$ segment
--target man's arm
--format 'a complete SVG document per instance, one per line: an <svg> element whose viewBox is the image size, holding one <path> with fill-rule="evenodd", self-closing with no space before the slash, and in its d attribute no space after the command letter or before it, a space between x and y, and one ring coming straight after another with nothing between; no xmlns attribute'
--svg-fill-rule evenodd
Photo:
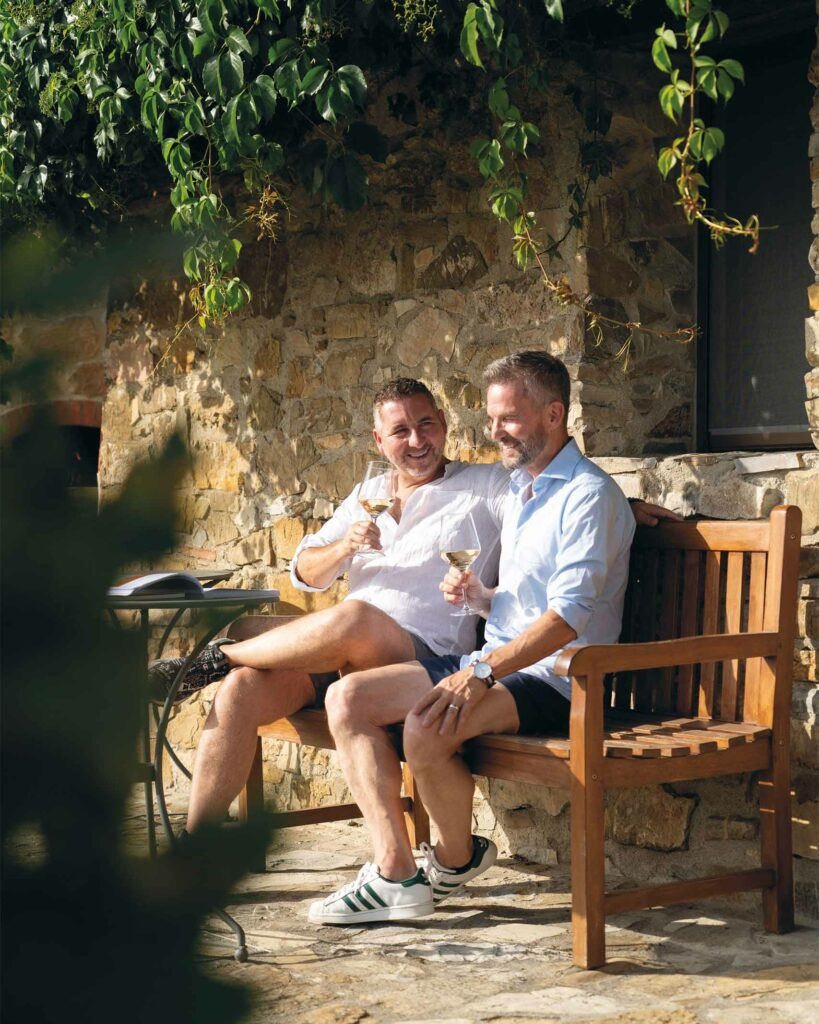
<svg viewBox="0 0 819 1024"><path fill-rule="evenodd" d="M503 677L525 668L555 652L577 638L577 633L560 615L549 609L517 637L483 656L482 660L491 666L494 675L502 682ZM423 724L429 727L441 718L441 732L449 731L448 726L454 723L456 733L462 730L476 704L487 694L487 685L473 676L472 666L459 670L438 684L415 705L413 712L420 715L425 712ZM452 703L461 707L455 723L450 722L445 710Z"/></svg>
<svg viewBox="0 0 819 1024"><path fill-rule="evenodd" d="M366 547L380 548L380 531L369 519L351 524L343 537L335 541L317 547L305 547L298 555L295 570L298 577L302 582L315 589L325 589L345 570L348 559L360 549Z"/></svg>

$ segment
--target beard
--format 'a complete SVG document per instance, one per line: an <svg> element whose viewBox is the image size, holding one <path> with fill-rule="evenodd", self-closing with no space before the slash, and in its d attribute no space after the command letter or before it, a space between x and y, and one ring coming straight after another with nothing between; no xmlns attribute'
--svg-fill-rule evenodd
<svg viewBox="0 0 819 1024"><path fill-rule="evenodd" d="M528 438L524 441L514 442L514 447L507 451L501 450L501 460L504 467L508 469L523 468L533 463L543 451L547 444L547 437L544 433Z"/></svg>

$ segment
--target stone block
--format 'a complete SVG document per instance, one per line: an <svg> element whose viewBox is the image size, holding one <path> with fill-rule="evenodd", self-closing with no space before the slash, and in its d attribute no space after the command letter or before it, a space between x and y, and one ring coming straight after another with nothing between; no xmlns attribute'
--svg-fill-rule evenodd
<svg viewBox="0 0 819 1024"><path fill-rule="evenodd" d="M817 311L819 311L819 281L809 286L807 290L808 296L808 304L810 309ZM811 365L819 365L818 363Z"/></svg>
<svg viewBox="0 0 819 1024"><path fill-rule="evenodd" d="M249 469L249 463L236 446L228 442L212 442L193 452L193 486L198 489L209 489L235 492L239 490L243 476Z"/></svg>
<svg viewBox="0 0 819 1024"><path fill-rule="evenodd" d="M819 644L819 599L804 599L797 602L797 628L798 634L812 644Z"/></svg>
<svg viewBox="0 0 819 1024"><path fill-rule="evenodd" d="M364 303L352 303L328 307L325 312L325 318L327 334L331 339L340 340L366 337L373 335L377 332L377 317L371 305Z"/></svg>
<svg viewBox="0 0 819 1024"><path fill-rule="evenodd" d="M106 391L106 382L104 366L101 362L83 364L76 368L67 381L66 389L68 394L92 398L104 398Z"/></svg>
<svg viewBox="0 0 819 1024"><path fill-rule="evenodd" d="M808 400L807 406L810 415L811 405L809 404L819 398L819 365L810 371L805 376L805 383ZM813 422L819 425L819 417L815 417Z"/></svg>
<svg viewBox="0 0 819 1024"><path fill-rule="evenodd" d="M439 256L431 261L418 278L418 284L421 289L431 291L468 287L478 282L487 272L487 265L482 253L476 244L462 235L456 235L446 246Z"/></svg>
<svg viewBox="0 0 819 1024"><path fill-rule="evenodd" d="M18 345L20 354L27 355L51 354L58 357L67 364L74 364L85 361L102 359L105 339L104 318L100 316L78 315L42 321L36 320L23 321L18 330Z"/></svg>
<svg viewBox="0 0 819 1024"><path fill-rule="evenodd" d="M793 852L795 856L819 862L819 800L811 800L803 802L793 799L792 804L793 836Z"/></svg>
<svg viewBox="0 0 819 1024"><path fill-rule="evenodd" d="M608 795L605 815L607 832L614 841L625 845L663 851L677 850L686 847L691 818L698 799L673 794L658 786L630 790L616 791Z"/></svg>
<svg viewBox="0 0 819 1024"><path fill-rule="evenodd" d="M794 682L803 681L814 683L819 682L819 674L817 674L818 657L816 648L801 647L794 650L794 659L793 674ZM813 642L819 642L818 638Z"/></svg>
<svg viewBox="0 0 819 1024"><path fill-rule="evenodd" d="M812 367L819 367L819 314L805 320L805 339L806 343L805 347L807 363Z"/></svg>
<svg viewBox="0 0 819 1024"><path fill-rule="evenodd" d="M629 263L608 251L589 249L586 258L589 291L594 295L609 298L618 298L634 293L640 282L639 272Z"/></svg>
<svg viewBox="0 0 819 1024"><path fill-rule="evenodd" d="M244 565L256 562L262 562L266 565L271 565L273 560L272 530L268 529L261 529L249 534L241 539L225 552L226 557L233 565Z"/></svg>
<svg viewBox="0 0 819 1024"><path fill-rule="evenodd" d="M296 357L290 361L285 395L289 398L301 398L316 395L322 386L321 373L321 365L318 359L311 357Z"/></svg>
<svg viewBox="0 0 819 1024"><path fill-rule="evenodd" d="M323 306L332 305L336 300L339 290L340 285L339 281L336 277L324 276L317 276L310 281L309 292L309 299L313 306Z"/></svg>
<svg viewBox="0 0 819 1024"><path fill-rule="evenodd" d="M281 342L276 339L265 339L260 344L256 352L253 365L253 376L262 379L272 379L280 372L282 361Z"/></svg>
<svg viewBox="0 0 819 1024"><path fill-rule="evenodd" d="M283 572L273 574L270 581L270 586L279 590L280 599L275 608L276 614L294 614L300 611L315 611L334 606L345 596L347 588L345 583L338 581L325 591L313 592L306 592L296 589L291 581L289 572Z"/></svg>
<svg viewBox="0 0 819 1024"><path fill-rule="evenodd" d="M739 473L748 474L775 473L801 469L802 463L799 453L793 452L775 452L768 454L740 457L735 460L735 467Z"/></svg>
<svg viewBox="0 0 819 1024"><path fill-rule="evenodd" d="M398 340L394 347L395 355L404 367L415 367L430 353L437 353L448 363L452 357L460 324L450 314L442 310L430 307L426 307L399 331Z"/></svg>
<svg viewBox="0 0 819 1024"><path fill-rule="evenodd" d="M280 518L274 523L272 532L273 542L273 547L277 560L291 560L299 544L305 535L306 529L304 521L300 518Z"/></svg>
<svg viewBox="0 0 819 1024"><path fill-rule="evenodd" d="M351 346L344 345L332 350L325 363L325 378L329 385L335 389L350 387L362 382L362 373L364 365L375 357L375 347L374 343Z"/></svg>
<svg viewBox="0 0 819 1024"><path fill-rule="evenodd" d="M235 541L239 535L239 531L232 519L226 512L211 512L205 523L207 539L204 543L214 546L218 546Z"/></svg>
<svg viewBox="0 0 819 1024"><path fill-rule="evenodd" d="M811 534L819 530L819 469L791 473L785 478L784 497L786 503L798 505L802 510L802 534Z"/></svg>

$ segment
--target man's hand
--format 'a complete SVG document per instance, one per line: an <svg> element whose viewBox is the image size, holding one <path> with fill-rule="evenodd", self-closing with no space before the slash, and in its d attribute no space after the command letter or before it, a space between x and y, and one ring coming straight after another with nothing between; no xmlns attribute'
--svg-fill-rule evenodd
<svg viewBox="0 0 819 1024"><path fill-rule="evenodd" d="M469 666L442 680L417 702L411 712L422 719L421 725L425 728L436 729L440 735L457 735L463 731L464 724L469 718L476 704L485 697L488 689L485 683L473 677L472 667Z"/></svg>
<svg viewBox="0 0 819 1024"><path fill-rule="evenodd" d="M486 617L489 611L493 589L484 587L480 579L470 571L461 571L452 566L447 573L443 581L439 584L439 588L442 592L447 603L457 606L462 606L466 597L470 609Z"/></svg>
<svg viewBox="0 0 819 1024"><path fill-rule="evenodd" d="M350 556L361 550L381 550L380 529L369 519L354 522L348 529L344 538L344 543Z"/></svg>
<svg viewBox="0 0 819 1024"><path fill-rule="evenodd" d="M660 520L683 522L683 517L665 507L645 502L641 500L630 501L630 506L637 525L656 526Z"/></svg>

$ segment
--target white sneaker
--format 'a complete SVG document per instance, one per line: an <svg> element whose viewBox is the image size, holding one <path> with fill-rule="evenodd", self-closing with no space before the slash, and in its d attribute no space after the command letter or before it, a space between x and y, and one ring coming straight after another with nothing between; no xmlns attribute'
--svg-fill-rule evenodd
<svg viewBox="0 0 819 1024"><path fill-rule="evenodd" d="M480 836L473 835L473 855L471 860L465 867L458 869L447 868L439 863L432 847L425 843L421 844L420 849L423 856L421 867L432 888L433 900L435 905L454 894L468 882L477 877L494 865L497 857L497 847L493 842Z"/></svg>
<svg viewBox="0 0 819 1024"><path fill-rule="evenodd" d="M402 881L392 881L382 878L376 864L366 863L354 881L340 888L322 901L316 901L310 907L308 917L311 922L322 924L347 925L381 921L402 920L426 916L434 912L432 890L422 870L418 870L414 876Z"/></svg>

